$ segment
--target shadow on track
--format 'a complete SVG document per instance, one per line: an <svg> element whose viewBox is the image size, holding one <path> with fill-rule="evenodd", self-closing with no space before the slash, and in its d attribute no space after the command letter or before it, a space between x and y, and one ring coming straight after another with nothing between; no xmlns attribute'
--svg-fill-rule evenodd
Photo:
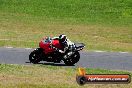
<svg viewBox="0 0 132 88"><path fill-rule="evenodd" d="M46 62L48 63L36 63L39 64L44 65L57 66L69 66L64 64L65 63L50 63ZM30 63L31 62L24 62L26 63ZM70 66L74 66L76 65L72 65ZM31 64L32 64L33 63L31 63Z"/></svg>

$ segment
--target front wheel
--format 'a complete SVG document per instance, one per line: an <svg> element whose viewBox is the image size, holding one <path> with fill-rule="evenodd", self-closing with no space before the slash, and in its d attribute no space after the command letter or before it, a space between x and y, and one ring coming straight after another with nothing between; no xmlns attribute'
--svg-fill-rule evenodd
<svg viewBox="0 0 132 88"><path fill-rule="evenodd" d="M34 50L34 51L30 53L29 57L29 61L32 63L36 64L40 62L41 60L41 58L39 50Z"/></svg>
<svg viewBox="0 0 132 88"><path fill-rule="evenodd" d="M73 65L79 61L80 57L80 56L79 52L76 52L69 57L65 59L64 58L64 63L67 65L71 65L69 66Z"/></svg>

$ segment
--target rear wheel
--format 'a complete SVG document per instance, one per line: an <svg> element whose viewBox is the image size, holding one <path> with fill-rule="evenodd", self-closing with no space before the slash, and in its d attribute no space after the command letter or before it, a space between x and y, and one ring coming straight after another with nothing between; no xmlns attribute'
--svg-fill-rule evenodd
<svg viewBox="0 0 132 88"><path fill-rule="evenodd" d="M34 51L30 53L29 57L29 61L32 63L36 64L40 62L41 60L41 52L40 54L39 50L34 50Z"/></svg>
<svg viewBox="0 0 132 88"><path fill-rule="evenodd" d="M64 63L67 65L73 65L79 61L80 57L80 56L79 52L75 52L74 54L64 60Z"/></svg>

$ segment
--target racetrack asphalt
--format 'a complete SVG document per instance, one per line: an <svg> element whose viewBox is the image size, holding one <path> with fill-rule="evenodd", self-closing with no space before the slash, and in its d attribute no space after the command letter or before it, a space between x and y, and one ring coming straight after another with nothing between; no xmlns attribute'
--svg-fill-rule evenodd
<svg viewBox="0 0 132 88"><path fill-rule="evenodd" d="M80 50L80 53L81 57L79 62L73 66L72 67L79 67L77 66L92 68L108 69L111 70L123 70L132 71L132 53L128 53L114 52L100 52L86 51L88 52L83 51L81 52ZM16 64L29 65L33 65L30 63L29 62L28 58L31 51L33 51L33 49L17 48L8 48L0 47L0 64L4 63L7 64ZM66 66L62 63L64 62L57 64L53 64L45 62L41 62L39 63L44 65L61 66ZM68 66L70 67L72 66Z"/></svg>

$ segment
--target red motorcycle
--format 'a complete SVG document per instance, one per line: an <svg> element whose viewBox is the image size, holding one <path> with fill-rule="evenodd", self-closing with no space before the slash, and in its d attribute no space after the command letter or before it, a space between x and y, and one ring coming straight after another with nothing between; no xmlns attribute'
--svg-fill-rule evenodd
<svg viewBox="0 0 132 88"><path fill-rule="evenodd" d="M49 62L60 63L61 61L65 61L63 62L67 65L73 65L78 62L80 58L80 54L79 51L83 49L85 46L83 43L76 43L76 44L74 43L70 45L69 46L65 53L62 53L58 52L58 49L62 49L63 48L60 44L58 39L52 39L49 37L46 38L40 41L39 46L40 47L31 52L29 56L29 60L30 62L35 64L40 62L41 61L45 61Z"/></svg>

